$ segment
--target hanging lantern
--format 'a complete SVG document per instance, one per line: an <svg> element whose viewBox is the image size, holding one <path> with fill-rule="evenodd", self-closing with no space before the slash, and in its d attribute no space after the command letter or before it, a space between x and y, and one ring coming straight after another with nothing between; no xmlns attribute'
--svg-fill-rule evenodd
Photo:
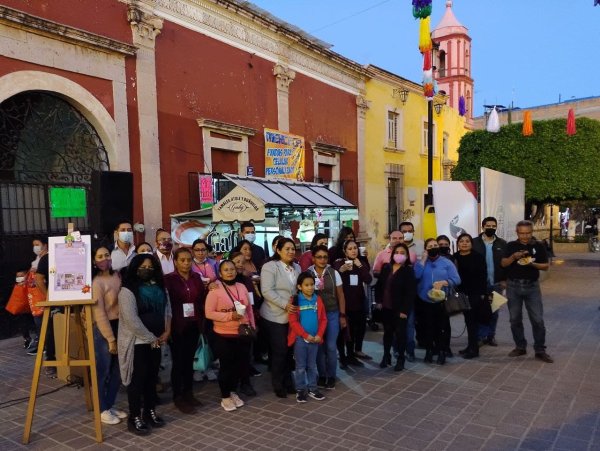
<svg viewBox="0 0 600 451"><path fill-rule="evenodd" d="M499 117L495 105L489 116L487 124L486 129L488 132L497 133L500 129Z"/></svg>
<svg viewBox="0 0 600 451"><path fill-rule="evenodd" d="M419 39L419 49L421 53L431 52L432 48L432 44L430 28L430 17L428 17L420 20Z"/></svg>
<svg viewBox="0 0 600 451"><path fill-rule="evenodd" d="M576 127L575 114L573 109L572 108L568 110L567 125L567 135L571 136L576 134Z"/></svg>
<svg viewBox="0 0 600 451"><path fill-rule="evenodd" d="M461 95L459 98L458 107L459 115L461 116L465 116L466 112L466 105L464 96Z"/></svg>
<svg viewBox="0 0 600 451"><path fill-rule="evenodd" d="M523 123L522 134L525 136L529 136L533 135L533 127L532 123L531 112L529 111L525 111L524 114L523 119Z"/></svg>

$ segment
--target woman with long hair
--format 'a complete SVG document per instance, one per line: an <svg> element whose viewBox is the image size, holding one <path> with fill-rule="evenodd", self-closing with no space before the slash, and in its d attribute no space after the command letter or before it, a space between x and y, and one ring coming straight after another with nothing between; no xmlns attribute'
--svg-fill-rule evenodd
<svg viewBox="0 0 600 451"><path fill-rule="evenodd" d="M413 268L410 262L410 256L408 248L404 243L396 243L392 249L389 262L382 267L375 290L375 294L378 308L382 309L384 332L383 340L384 352L379 368L384 368L392 364L391 353L392 343L395 337L398 357L394 370L399 371L404 370L405 355L407 339L407 328L408 316L413 309L416 295L416 281Z"/></svg>
<svg viewBox="0 0 600 451"><path fill-rule="evenodd" d="M457 289L468 296L471 309L463 312L467 329L468 339L468 347L458 352L466 359L471 359L479 356L478 334L479 324L478 318L480 317L484 305L487 289L487 268L485 257L478 253L473 251L472 247L473 241L472 236L467 233L463 233L457 237L457 244L458 252L454 256L462 284Z"/></svg>
<svg viewBox="0 0 600 451"><path fill-rule="evenodd" d="M339 232L335 244L328 250L329 256L329 261L332 265L337 259L345 258L344 247L344 243L349 240L355 241L355 235L353 229L349 227L342 227Z"/></svg>
<svg viewBox="0 0 600 451"><path fill-rule="evenodd" d="M345 353L343 343L338 342L338 348L341 366L344 367L348 364L359 366L364 366L359 359L370 360L369 356L362 351L363 340L366 332L366 321L367 317L365 309L366 294L363 284L369 284L372 280L369 263L366 259L359 258L358 244L353 240L346 240L342 247L344 257L336 260L332 265L341 275L346 307L346 313L350 338L345 344Z"/></svg>
<svg viewBox="0 0 600 451"><path fill-rule="evenodd" d="M241 380L248 380L250 341L239 335L239 327L243 324L255 327L252 309L248 299L248 292L243 284L236 282L237 271L233 262L229 260L221 260L219 267L219 277L220 283L208 293L205 306L205 313L207 318L213 320L214 334L214 352L219 359L220 365L218 380L221 393L221 405L225 411L233 411L243 406L245 402L235 393Z"/></svg>
<svg viewBox="0 0 600 451"><path fill-rule="evenodd" d="M171 379L174 405L183 413L188 414L195 413L195 408L203 404L193 396L193 362L198 342L202 329L206 291L200 275L192 270L192 252L187 248L179 248L173 254L175 271L165 276L165 286L168 292L173 316L171 328L171 340L170 344L172 360Z"/></svg>
<svg viewBox="0 0 600 451"><path fill-rule="evenodd" d="M290 238L281 238L276 244L274 259L264 264L261 271L261 289L264 300L260 309L261 325L268 338L270 347L272 386L277 397L286 398L288 393L296 394L291 372L293 367L293 356L287 344L289 321L288 314L297 312L298 307L293 305L292 298L296 293L296 284L300 271L299 265L294 262L296 251L295 243Z"/></svg>
<svg viewBox="0 0 600 451"><path fill-rule="evenodd" d="M162 268L160 263L154 255L143 254L134 256L129 266L118 297L119 309L118 350L122 382L127 388L129 407L128 429L138 435L144 435L150 432L149 425L160 428L165 422L157 414L155 409L157 400L156 385L161 357L161 345L166 343L170 334L172 313L170 303L164 287Z"/></svg>
<svg viewBox="0 0 600 451"><path fill-rule="evenodd" d="M313 254L312 252L316 246L320 246L322 245L327 246L328 242L328 236L323 233L316 233L313 238L309 247L300 257L298 262L302 271L306 271L313 263Z"/></svg>
<svg viewBox="0 0 600 451"><path fill-rule="evenodd" d="M191 248L193 257L192 264L192 271L200 275L206 286L210 283L216 281L218 276L217 263L215 259L209 257L209 247L207 243L204 239L196 239L193 243Z"/></svg>
<svg viewBox="0 0 600 451"><path fill-rule="evenodd" d="M93 322L93 335L95 350L97 379L99 387L99 396L101 416L101 421L106 424L118 424L123 419L128 417L127 413L113 408L121 381L117 353L117 343L119 316L118 296L121 288L121 279L118 273L112 269L112 262L111 253L107 247L102 246L92 251L92 298L95 302L92 308Z"/></svg>

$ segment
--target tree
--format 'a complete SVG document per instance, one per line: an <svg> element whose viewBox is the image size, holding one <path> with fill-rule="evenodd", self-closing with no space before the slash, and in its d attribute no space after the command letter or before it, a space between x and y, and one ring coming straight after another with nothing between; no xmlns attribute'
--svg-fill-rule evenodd
<svg viewBox="0 0 600 451"><path fill-rule="evenodd" d="M534 136L522 136L522 123L503 126L497 134L481 130L469 133L462 137L458 151L459 161L452 174L453 180L471 180L480 181L480 168L484 167L524 178L526 183L525 197L528 201L555 202L562 200L581 200L600 199L600 121L587 118L576 119L577 133L571 137L566 134L566 119L561 119L538 121L533 122Z"/></svg>

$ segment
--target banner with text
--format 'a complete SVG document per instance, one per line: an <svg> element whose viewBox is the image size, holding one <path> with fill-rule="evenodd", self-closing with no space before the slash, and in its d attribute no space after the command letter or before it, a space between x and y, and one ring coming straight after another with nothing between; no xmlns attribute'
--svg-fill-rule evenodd
<svg viewBox="0 0 600 451"><path fill-rule="evenodd" d="M466 181L433 181L433 193L436 221L437 233L441 235L447 235L453 243L461 233L468 233L474 237L477 236L479 230L478 223L478 215L477 186L476 182Z"/></svg>
<svg viewBox="0 0 600 451"><path fill-rule="evenodd" d="M482 167L481 170L481 219L490 216L495 217L497 221L497 230L496 235L508 241L516 240L516 225L519 221L524 219L525 209L525 179Z"/></svg>
<svg viewBox="0 0 600 451"><path fill-rule="evenodd" d="M305 172L304 170L305 146L303 137L266 128L264 129L265 147L265 178L282 178L303 181Z"/></svg>

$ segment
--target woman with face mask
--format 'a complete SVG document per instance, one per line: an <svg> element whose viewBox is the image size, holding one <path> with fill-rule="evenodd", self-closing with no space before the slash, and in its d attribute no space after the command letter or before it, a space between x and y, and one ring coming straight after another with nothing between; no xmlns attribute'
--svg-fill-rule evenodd
<svg viewBox="0 0 600 451"><path fill-rule="evenodd" d="M118 297L121 286L121 280L118 273L112 269L111 253L107 247L100 247L93 252L92 271L92 299L97 302L92 306L93 318L93 334L95 349L97 377L99 386L99 396L101 416L101 421L106 424L119 424L123 418L127 418L127 414L114 408L115 401L121 382L117 354L117 336L119 317Z"/></svg>
<svg viewBox="0 0 600 451"><path fill-rule="evenodd" d="M384 352L379 368L384 368L392 364L391 354L392 340L396 340L398 356L394 371L400 371L404 369L406 345L407 341L407 326L408 316L413 309L416 295L416 281L410 258L408 247L402 243L397 243L392 249L389 263L385 264L382 268L375 289L375 295L378 308L382 309L384 332L383 342Z"/></svg>
<svg viewBox="0 0 600 451"><path fill-rule="evenodd" d="M425 363L432 363L434 352L438 353L437 363L443 365L446 361L446 350L450 345L444 337L444 331L448 322L448 317L442 303L443 297L439 296L449 286L455 287L461 283L456 267L449 259L441 257L438 243L434 238L430 238L425 241L425 251L421 259L415 264L415 275L418 282L417 290L418 298L417 302L421 303L424 321L426 354L424 359Z"/></svg>
<svg viewBox="0 0 600 451"><path fill-rule="evenodd" d="M127 388L129 408L128 430L139 435L147 435L150 431L149 426L162 427L165 423L157 414L155 409L157 397L156 386L161 356L161 345L166 343L170 335L172 314L169 299L165 291L161 266L157 258L151 255L143 254L134 257L129 266L118 297L119 309L118 348L119 362L122 382Z"/></svg>

